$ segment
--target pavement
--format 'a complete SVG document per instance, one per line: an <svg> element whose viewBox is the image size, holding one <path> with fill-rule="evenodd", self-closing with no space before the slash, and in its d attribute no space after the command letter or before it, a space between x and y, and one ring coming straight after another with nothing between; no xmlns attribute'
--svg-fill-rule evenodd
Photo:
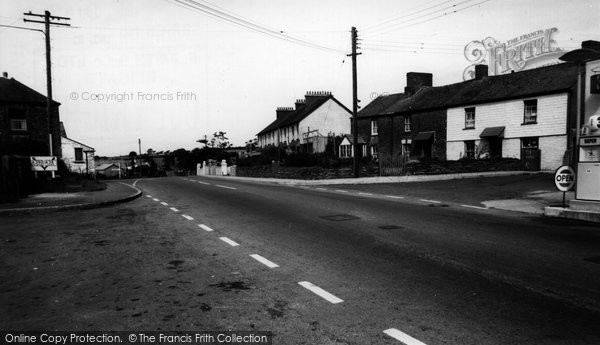
<svg viewBox="0 0 600 345"><path fill-rule="evenodd" d="M216 179L244 181L295 186L328 186L385 195L404 195L429 199L434 198L446 202L463 203L477 206L538 215L543 215L546 207L562 207L563 192L557 192L550 173L511 172L489 172L454 174L375 177L323 180L303 180L222 176L206 176ZM141 191L135 187L137 181L128 183L108 180L106 189L102 191L70 193L46 193L29 196L14 203L0 203L0 214L24 212L51 211L100 207L121 202L133 200L141 195ZM574 198L573 192L568 192L565 199L567 203Z"/></svg>
<svg viewBox="0 0 600 345"><path fill-rule="evenodd" d="M13 203L0 203L0 215L5 214L39 212L48 212L64 210L96 208L129 201L141 196L141 191L135 187L135 182L128 183L117 181L106 181L107 188L100 191L92 191L69 193L44 193L31 195Z"/></svg>

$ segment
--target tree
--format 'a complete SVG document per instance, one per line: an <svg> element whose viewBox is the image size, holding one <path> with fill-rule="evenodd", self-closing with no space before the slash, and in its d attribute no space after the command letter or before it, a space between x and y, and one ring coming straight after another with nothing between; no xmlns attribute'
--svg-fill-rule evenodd
<svg viewBox="0 0 600 345"><path fill-rule="evenodd" d="M226 132L221 131L213 133L213 137L210 141L210 147L215 148L226 149L231 147L232 146L229 140L226 136Z"/></svg>

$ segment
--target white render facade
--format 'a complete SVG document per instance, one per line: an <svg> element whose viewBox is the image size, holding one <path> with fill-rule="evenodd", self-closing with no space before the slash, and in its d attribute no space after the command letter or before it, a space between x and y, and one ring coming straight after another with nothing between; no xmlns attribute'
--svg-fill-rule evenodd
<svg viewBox="0 0 600 345"><path fill-rule="evenodd" d="M476 155L479 148L489 146L488 139L480 137L485 128L504 127L503 136L497 140L501 140L501 157L510 158L521 158L521 148L525 147L541 149L541 170L552 171L562 165L567 146L568 97L567 92L551 95L541 96L452 108L447 109L447 160L457 160L468 155L475 148ZM466 108L475 108L474 126L466 126ZM525 119L526 105L530 105L536 102L535 121L531 121L531 117Z"/></svg>
<svg viewBox="0 0 600 345"><path fill-rule="evenodd" d="M329 99L319 107L303 119L297 122L260 135L258 137L258 146L262 148L270 145L289 144L297 140L302 144L307 143L306 135L308 134L309 138L319 136L321 137L326 136L330 133L337 135L341 135L350 133L351 127L351 115L347 110L332 99ZM317 145L314 152L321 152L325 149L323 145Z"/></svg>
<svg viewBox="0 0 600 345"><path fill-rule="evenodd" d="M62 155L62 159L70 172L82 174L89 173L95 173L94 149L93 148L63 136L61 137Z"/></svg>

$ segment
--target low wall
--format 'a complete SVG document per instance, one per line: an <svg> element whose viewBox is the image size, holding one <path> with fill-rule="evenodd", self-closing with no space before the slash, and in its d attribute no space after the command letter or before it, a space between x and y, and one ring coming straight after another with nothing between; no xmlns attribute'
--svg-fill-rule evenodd
<svg viewBox="0 0 600 345"><path fill-rule="evenodd" d="M500 159L496 160L472 160L450 161L413 162L407 164L406 170L403 175L421 175L444 174L477 172L496 171L517 171L522 170L522 164L520 160L514 159ZM285 167L274 164L265 166L245 167L238 166L235 175L245 177L277 178L286 179L298 179L311 180L328 179L349 178L354 176L353 171L351 167L338 169L317 167ZM378 165L371 164L361 166L360 177L366 177L379 176Z"/></svg>

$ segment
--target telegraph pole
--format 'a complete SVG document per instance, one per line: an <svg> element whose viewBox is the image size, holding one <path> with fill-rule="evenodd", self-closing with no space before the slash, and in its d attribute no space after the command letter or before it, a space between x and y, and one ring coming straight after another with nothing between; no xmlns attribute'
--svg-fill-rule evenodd
<svg viewBox="0 0 600 345"><path fill-rule="evenodd" d="M359 177L359 161L358 156L359 152L358 147L358 122L357 118L358 104L359 101L357 97L357 72L356 57L362 53L356 53L357 47L357 31L355 27L351 27L351 41L352 53L348 55L352 57L352 71L353 93L353 107L352 128L354 145L353 146L353 165L354 177L357 178Z"/></svg>
<svg viewBox="0 0 600 345"><path fill-rule="evenodd" d="M49 146L49 151L51 157L53 155L52 142L52 130L51 113L52 91L51 61L50 29L50 25L69 26L71 24L55 22L52 20L71 20L67 17L52 16L50 12L46 10L44 14L35 14L31 12L23 13L25 16L45 18L43 21L37 20L24 19L24 22L28 22L45 24L45 32L44 30L45 38L46 60L47 88L47 100L46 109L48 120Z"/></svg>

